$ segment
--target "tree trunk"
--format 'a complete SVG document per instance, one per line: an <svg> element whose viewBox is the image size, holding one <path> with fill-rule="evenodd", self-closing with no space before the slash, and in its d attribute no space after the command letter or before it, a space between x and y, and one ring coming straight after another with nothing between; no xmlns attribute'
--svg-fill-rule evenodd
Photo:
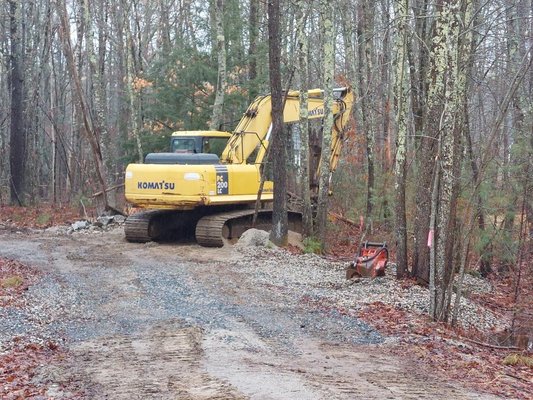
<svg viewBox="0 0 533 400"><path fill-rule="evenodd" d="M89 4L89 0L83 0L85 27L85 38L87 58L89 62L90 80L89 86L92 99L93 109L92 116L94 133L102 154L102 160L108 171L112 171L112 158L110 154L111 141L107 129L106 100L104 75L105 71L102 58L96 54L94 46L94 38L91 8ZM101 33L99 36L100 48L105 48L105 44L100 42L103 40ZM106 182L107 186L113 182ZM87 102L89 107L90 97ZM109 178L107 173L105 177Z"/></svg>
<svg viewBox="0 0 533 400"><path fill-rule="evenodd" d="M415 25L416 35L421 41L409 41L409 64L411 87L411 100L413 111L413 119L416 138L415 143L417 151L415 155L415 178L417 183L415 198L415 214L413 226L414 234L413 261L411 274L420 281L427 283L429 279L429 248L427 247L430 219L432 175L436 150L436 140L430 136L430 132L425 128L433 126L426 121L429 117L427 105L428 87L430 80L428 73L429 61L430 33L432 29L428 27L431 23L431 18L428 18L429 8L429 0L414 0L412 6L415 19ZM418 60L415 56L416 49L418 54ZM417 49L413 45L418 44Z"/></svg>
<svg viewBox="0 0 533 400"><path fill-rule="evenodd" d="M283 101L281 77L281 70L280 57L281 53L280 42L280 7L279 0L269 0L268 5L269 56L270 78L272 113L272 150L274 193L272 228L270 235L270 239L276 246L286 246L288 241L288 220L286 199L287 191L287 174L286 170L287 156L287 140L283 128Z"/></svg>
<svg viewBox="0 0 533 400"><path fill-rule="evenodd" d="M439 182L440 174L436 173L433 178L434 178L431 185L430 209L428 234L427 241L428 253L429 257L428 272L429 274L428 279L430 296L429 315L433 317L436 313L437 285L437 277L436 258L435 243L436 219L438 204ZM440 162L436 159L434 163L435 165L434 170L438 170Z"/></svg>
<svg viewBox="0 0 533 400"><path fill-rule="evenodd" d="M449 231L450 226L452 205L454 148L452 108L454 104L452 79L450 70L455 71L455 60L451 53L458 50L454 39L458 38L458 24L454 17L457 11L457 5L454 0L449 0L440 5L435 38L432 53L432 79L428 104L432 112L432 120L438 124L434 127L438 130L435 136L439 138L438 159L438 167L434 172L438 186L437 201L432 202L432 215L434 215L434 247L433 271L432 276L434 280L433 304L431 317L438 321L444 321L446 312L445 305L446 287L446 248L449 236L453 234Z"/></svg>
<svg viewBox="0 0 533 400"><path fill-rule="evenodd" d="M398 20L397 27L396 52L397 56L396 62L395 81L395 102L397 126L396 145L395 170L395 232L397 249L396 253L397 257L397 278L402 278L406 276L408 272L407 265L407 229L405 196L406 184L406 146L408 129L407 122L407 102L408 92L406 86L407 77L406 76L407 34L408 0L403 0L397 7L395 11Z"/></svg>
<svg viewBox="0 0 533 400"><path fill-rule="evenodd" d="M317 212L316 230L323 249L325 249L327 230L327 217L329 186L329 182L331 174L330 167L331 150L333 117L332 111L333 103L333 85L335 62L335 54L334 15L333 6L330 1L325 0L321 0L320 4L321 8L321 16L323 35L324 39L323 50L324 80L323 84L324 96L324 116L322 128L322 136L320 169L319 174L319 186Z"/></svg>
<svg viewBox="0 0 533 400"><path fill-rule="evenodd" d="M383 52L381 62L381 77L379 87L380 87L382 122L381 137L378 137L378 151L380 155L380 166L382 171L389 171L391 166L390 137L391 121L390 104L391 96L388 88L394 85L390 85L391 74L391 70L390 66L392 53L390 45L390 30L388 29L384 32L383 45ZM390 17L390 10L391 8L389 0L382 0L381 5L381 11L383 15L383 24L387 26L391 25ZM382 201L385 217L389 214L386 202L386 196ZM405 42L405 47L408 45Z"/></svg>
<svg viewBox="0 0 533 400"><path fill-rule="evenodd" d="M373 14L369 7L375 3L366 0L360 2L358 31L359 41L358 47L359 75L360 82L359 87L360 91L359 96L361 102L361 106L363 111L361 115L362 119L361 126L366 139L367 173L367 190L366 209L367 231L371 232L373 224L373 214L375 183L375 136L372 118L372 113L368 113L369 106L374 100L369 89L372 81L372 74L373 66L371 54L371 37L373 33Z"/></svg>
<svg viewBox="0 0 533 400"><path fill-rule="evenodd" d="M456 244L456 210L459 191L461 157L462 153L461 136L465 128L463 115L465 99L467 95L467 79L465 67L468 63L470 43L467 39L471 36L465 30L464 26L469 26L473 14L472 1L450 0L443 3L439 10L436 33L432 55L433 80L430 86L430 95L428 105L434 110L442 110L439 118L438 133L439 140L438 167L434 173L438 183L438 193L437 202L432 202L432 210L431 214L435 216L433 277L435 289L431 310L431 317L438 321L447 321L451 302L452 283L454 276L454 262L461 259L455 256Z"/></svg>
<svg viewBox="0 0 533 400"><path fill-rule="evenodd" d="M138 69L142 68L140 61L136 62L135 57L135 50L133 34L130 29L128 22L124 16L125 21L124 26L126 46L127 51L125 55L126 61L126 77L129 101L129 111L131 118L131 131L135 141L138 163L143 163L144 159L144 154L140 134L141 117L140 108L141 101L139 91L135 87L134 82L136 75Z"/></svg>
<svg viewBox="0 0 533 400"><path fill-rule="evenodd" d="M257 75L257 43L259 35L258 28L258 16L259 12L257 0L249 0L249 37L248 60L248 66L249 92L248 98L250 103L257 95L257 81L256 83Z"/></svg>
<svg viewBox="0 0 533 400"><path fill-rule="evenodd" d="M300 132L300 172L302 179L303 217L303 232L305 237L313 237L313 225L309 167L309 134L308 105L308 65L307 61L308 53L308 42L305 29L306 25L308 11L307 0L299 0L297 4L297 10L298 28L297 32L298 54L298 62L300 82Z"/></svg>
<svg viewBox="0 0 533 400"><path fill-rule="evenodd" d="M475 160L471 136L470 129L466 129L465 136L468 156L472 173L472 177L474 185L476 206L476 218L481 236L486 234L485 212L482 198L477 187L480 181L479 178L479 168ZM487 277L492 272L491 261L492 257L485 245L481 250L480 265L480 272L483 277ZM465 115L467 119L464 123L468 124L468 115L465 104Z"/></svg>
<svg viewBox="0 0 533 400"><path fill-rule="evenodd" d="M210 130L221 130L223 123L223 115L224 97L227 84L226 55L224 29L224 0L215 0L215 9L214 16L216 28L216 44L218 64L218 73L216 93L210 125Z"/></svg>
<svg viewBox="0 0 533 400"><path fill-rule="evenodd" d="M22 66L23 62L22 57L21 40L20 19L21 13L19 0L9 0L10 24L10 39L11 43L10 50L10 86L11 91L10 100L10 154L9 158L10 162L10 198L11 204L16 204L22 205L25 201L25 143L26 141L24 123L23 90Z"/></svg>

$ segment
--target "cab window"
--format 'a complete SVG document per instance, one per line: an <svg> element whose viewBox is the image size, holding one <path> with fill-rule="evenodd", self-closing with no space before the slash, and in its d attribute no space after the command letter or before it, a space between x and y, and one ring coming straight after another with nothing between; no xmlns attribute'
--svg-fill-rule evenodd
<svg viewBox="0 0 533 400"><path fill-rule="evenodd" d="M172 152L179 153L196 153L197 151L196 147L195 146L195 139L193 138L175 138L172 142Z"/></svg>
<svg viewBox="0 0 533 400"><path fill-rule="evenodd" d="M227 143L228 138L224 137L208 137L203 139L203 153L210 153L215 154L219 157L221 157L223 151Z"/></svg>

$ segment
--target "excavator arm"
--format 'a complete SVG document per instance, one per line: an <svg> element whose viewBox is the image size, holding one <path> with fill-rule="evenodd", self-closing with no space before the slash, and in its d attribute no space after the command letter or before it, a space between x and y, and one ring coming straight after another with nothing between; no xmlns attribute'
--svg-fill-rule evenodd
<svg viewBox="0 0 533 400"><path fill-rule="evenodd" d="M226 147L222 153L221 162L225 164L236 164L253 163L248 159L257 151L254 164L261 164L268 148L271 132L271 95L259 96L247 109L231 136ZM351 87L334 89L334 102L332 110L335 119L332 131L332 149L330 163L332 172L336 167L342 144L344 128L349 119L354 97ZM290 123L300 121L300 91L289 91L286 95L284 111L284 123ZM324 110L323 91L319 89L313 89L308 92L308 119L324 118Z"/></svg>

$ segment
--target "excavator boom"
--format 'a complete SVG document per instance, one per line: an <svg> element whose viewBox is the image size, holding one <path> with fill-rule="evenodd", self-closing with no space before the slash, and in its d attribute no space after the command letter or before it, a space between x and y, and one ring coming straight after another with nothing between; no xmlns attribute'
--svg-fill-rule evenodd
<svg viewBox="0 0 533 400"><path fill-rule="evenodd" d="M252 163L258 164L262 163L270 138L272 118L271 113L271 95L259 96L248 108L229 139L227 146L222 153L221 162L229 164L239 164L253 161L248 159L258 149L257 156ZM334 102L332 112L335 118L333 133L332 157L338 158L344 128L350 116L350 111L354 100L353 91L349 88L334 89ZM285 123L292 123L300 120L300 91L289 91L286 95L284 101L285 103L283 117ZM323 118L324 112L323 91L318 89L308 91L308 119L314 119ZM331 160L332 164L336 165L335 161Z"/></svg>

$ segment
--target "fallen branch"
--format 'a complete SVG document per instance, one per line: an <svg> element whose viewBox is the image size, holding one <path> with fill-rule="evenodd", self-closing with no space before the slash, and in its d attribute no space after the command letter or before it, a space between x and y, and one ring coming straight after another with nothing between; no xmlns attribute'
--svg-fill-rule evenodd
<svg viewBox="0 0 533 400"><path fill-rule="evenodd" d="M360 224L341 215L333 212L329 212L328 214L334 218L335 218L342 221L347 223L353 226L358 227L360 226Z"/></svg>
<svg viewBox="0 0 533 400"><path fill-rule="evenodd" d="M86 209L82 199L80 199L80 203L81 203L84 214L85 219L88 220L89 220L89 217L88 217Z"/></svg>
<svg viewBox="0 0 533 400"><path fill-rule="evenodd" d="M458 339L464 340L481 346L494 349L505 350L515 350L519 351L524 350L518 347L512 346L504 346L494 345L489 343L481 342L471 339L463 337L458 337Z"/></svg>
<svg viewBox="0 0 533 400"><path fill-rule="evenodd" d="M517 379L517 380L525 382L525 383L529 384L533 383L533 381L530 381L526 379L516 375L508 373L505 373L505 375L506 375L513 378Z"/></svg>
<svg viewBox="0 0 533 400"><path fill-rule="evenodd" d="M122 183L105 189L105 194L106 193L108 192L124 186L126 184ZM99 191L99 192L95 193L90 197L93 198L100 196L104 193L103 191Z"/></svg>
<svg viewBox="0 0 533 400"><path fill-rule="evenodd" d="M358 228L360 224L341 215L337 213L330 211L329 210L328 215L336 219L340 220L349 224ZM289 197L298 201L303 201L303 199L298 195L292 192L288 192Z"/></svg>

